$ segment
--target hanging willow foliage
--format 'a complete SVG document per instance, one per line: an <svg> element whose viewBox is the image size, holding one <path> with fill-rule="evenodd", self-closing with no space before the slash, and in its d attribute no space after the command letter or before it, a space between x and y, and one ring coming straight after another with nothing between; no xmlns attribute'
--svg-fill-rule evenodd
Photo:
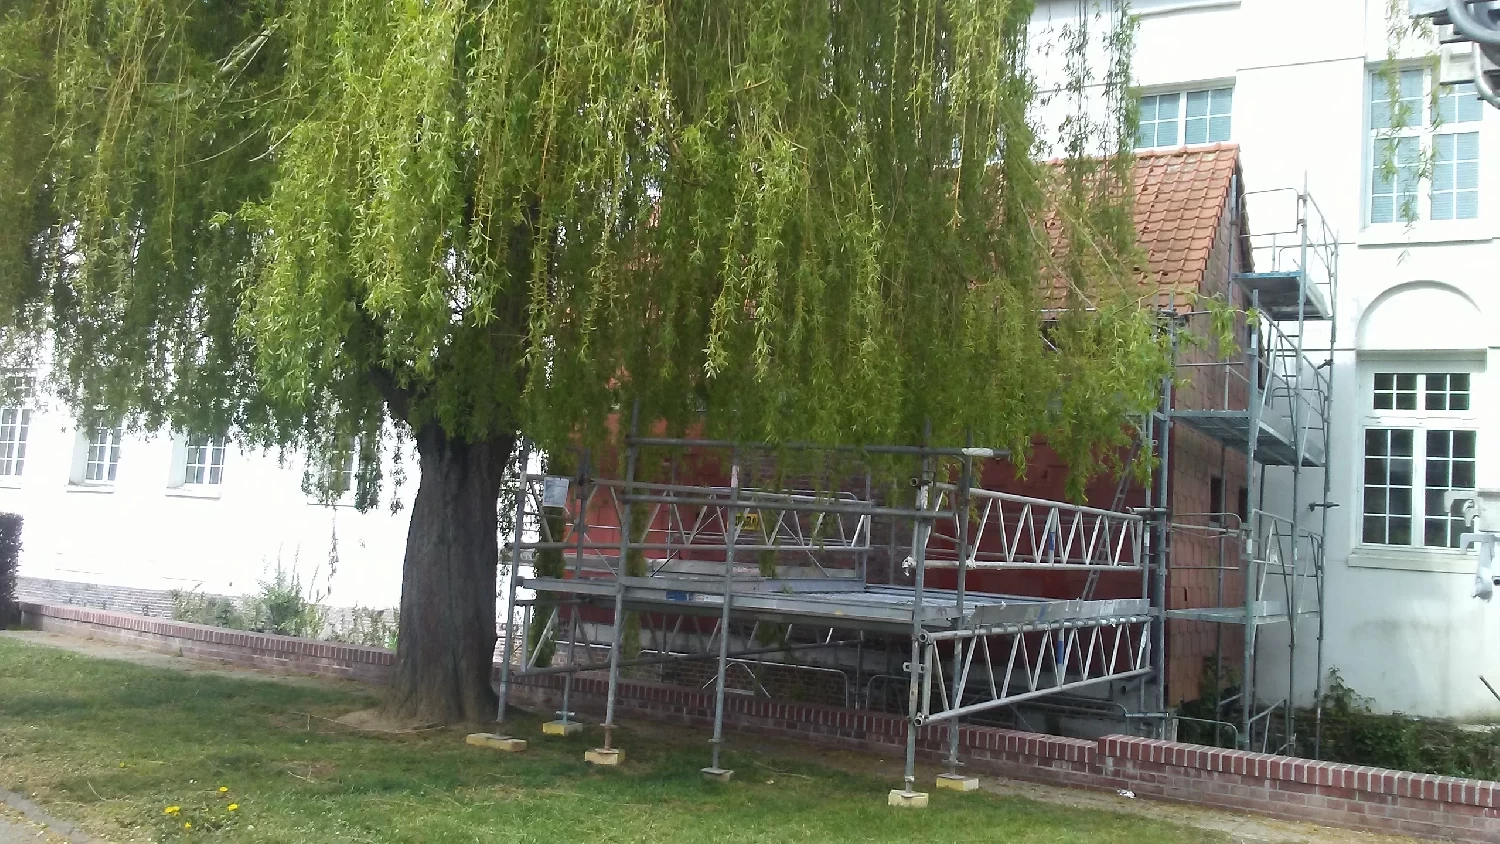
<svg viewBox="0 0 1500 844"><path fill-rule="evenodd" d="M373 450L388 406L404 421L475 441L520 429L544 448L607 437L612 410L638 399L643 417L732 439L845 443L914 442L930 418L934 440L1006 446L1023 455L1034 435L1046 436L1085 478L1125 435L1121 421L1151 406L1167 357L1150 315L1139 307L1130 196L1129 26L1122 15L1093 40L1084 23L1067 33L1069 96L1079 100L1059 139L1041 139L1034 121L1038 87L1026 64L1031 3L1020 0L904 0L882 3L740 0L13 0L0 27L0 298L11 337L51 337L61 391L78 406L130 412L139 423L234 431L255 442L319 446L352 437ZM1042 290L1062 279L1071 307L1042 331ZM1096 83L1107 93L1107 115L1091 120L1082 93ZM1041 161L1053 142L1068 155L1062 167ZM1088 55L1109 57L1096 79Z"/></svg>

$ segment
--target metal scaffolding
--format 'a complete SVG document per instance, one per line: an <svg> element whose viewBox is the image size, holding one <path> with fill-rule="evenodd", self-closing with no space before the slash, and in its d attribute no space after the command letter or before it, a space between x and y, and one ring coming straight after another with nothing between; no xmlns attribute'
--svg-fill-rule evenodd
<svg viewBox="0 0 1500 844"><path fill-rule="evenodd" d="M878 687L909 719L902 795L914 796L918 728L947 724L946 776L959 776L958 723L1028 706L1052 714L1122 720L1132 729L1166 737L1177 717L1165 704L1169 618L1243 627L1239 693L1215 703L1214 718L1245 747L1296 752L1298 621L1316 616L1316 698L1322 695L1323 546L1329 503L1327 457L1338 244L1306 190L1286 192L1296 209L1295 226L1246 238L1260 272L1231 273L1225 287L1243 293L1245 344L1231 359L1184 355L1162 385L1161 406L1144 421L1131 461L1155 455L1155 473L1143 491L1123 478L1109 510L984 489L983 462L1007 456L991 449L921 445L823 449L805 444L772 446L639 435L636 419L623 439L624 479L594 478L587 456L570 482L520 472L503 624L500 721L518 680L561 675L561 726L577 724L570 706L576 675L588 671L607 678L602 749L612 753L619 684L624 673L650 668L682 678L693 665L714 689L714 730L706 776L724 780L724 710L730 682L769 698L779 678L792 672L824 684L846 706L875 708ZM914 494L906 505L878 501L869 482L830 484L836 491L760 489L742 479L769 454L788 449L910 461ZM1173 513L1172 431L1181 424L1243 455L1247 466L1245 512ZM1189 533L1209 536L1218 548L1217 571L1216 600L1183 606L1168 595L1172 571L1195 568L1172 558L1173 540ZM723 457L728 484L658 482L639 470L642 452ZM1271 703L1258 698L1257 647L1261 627L1287 624L1288 695ZM1078 573L1083 587L1069 599L1024 593L1047 574ZM1192 320L1214 315L1173 309L1162 321L1176 356ZM969 574L1030 573L999 579L1023 594L976 591ZM546 553L565 564L549 576L523 572L520 562ZM1126 680L1139 705L1086 694ZM871 577L870 562L883 553L892 569L886 584ZM1109 599L1094 598L1102 577L1110 578ZM929 586L929 573L952 581L953 589ZM1177 385L1198 390L1189 402ZM1127 509L1132 492L1145 506Z"/></svg>
<svg viewBox="0 0 1500 844"><path fill-rule="evenodd" d="M1239 691L1216 703L1216 718L1234 732L1241 747L1297 754L1296 705L1300 621L1316 616L1314 703L1320 717L1323 675L1324 540L1327 530L1331 479L1327 470L1338 276L1338 240L1305 187L1245 194L1291 203L1296 223L1247 237L1257 272L1234 272L1230 282L1249 306L1243 353L1231 359L1179 361L1179 377L1214 387L1191 408L1167 395L1160 418L1165 440L1176 423L1186 425L1245 457L1248 488L1242 512L1167 514L1169 534L1210 535L1218 546L1216 605L1168 608L1167 617L1243 627ZM1258 698L1258 646L1262 627L1286 625L1287 694L1270 702ZM1230 604L1224 576L1237 572L1242 600ZM1273 738L1272 718L1280 716L1279 735ZM1177 325L1206 314L1187 314ZM1175 568L1169 551L1166 569Z"/></svg>
<svg viewBox="0 0 1500 844"><path fill-rule="evenodd" d="M903 649L908 725L903 795L914 795L917 727L950 724L947 768L955 776L960 765L957 722L1000 707L1116 680L1143 677L1153 671L1150 625L1159 614L1147 598L1143 517L977 488L975 462L1002 456L988 449L892 446L861 450L905 457L918 464L911 506L886 506L868 495L764 490L743 485L744 456L756 446L636 436L631 425L624 480L600 480L583 473L569 484L566 500L548 496L548 480L522 473L512 560L548 551L566 554L566 576L512 576L501 635L501 721L516 682L540 675L563 675L560 722L571 723L570 701L574 675L591 670L608 676L603 749L613 750L616 699L622 670L712 660L716 714L707 777L727 779L721 754L726 686L732 673L759 685L758 673L774 667L842 673L845 702L857 701L865 680L864 651ZM1109 600L1059 599L966 590L968 572L1010 569L1125 573L1140 585L1139 597ZM646 482L636 476L642 448L728 452L728 486ZM912 585L871 584L866 567L877 522L912 538L904 564ZM955 575L953 590L928 587L927 573L943 569ZM557 664L539 665L538 656L549 636L558 640ZM939 458L958 464L958 484L938 479ZM632 613L639 632L632 653L623 653L622 641ZM553 533L548 504L572 516L559 535ZM795 664L789 654L817 650L818 664ZM520 589L534 590L536 599L517 601Z"/></svg>

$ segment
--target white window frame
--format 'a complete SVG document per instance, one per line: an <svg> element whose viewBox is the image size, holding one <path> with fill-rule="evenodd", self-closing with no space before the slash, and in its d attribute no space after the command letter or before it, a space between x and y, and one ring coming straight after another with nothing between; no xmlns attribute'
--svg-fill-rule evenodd
<svg viewBox="0 0 1500 844"><path fill-rule="evenodd" d="M1436 122L1434 112L1440 104L1433 101L1434 73L1430 67L1401 67L1400 73L1420 73L1422 81L1420 95L1412 106L1414 124L1396 129L1375 127L1375 106L1377 94L1382 100L1388 96L1388 82L1379 68L1372 68L1366 75L1365 119L1366 135L1364 154L1366 159L1362 180L1364 199L1362 217L1363 228L1375 231L1401 229L1414 225L1464 229L1475 226L1486 217L1487 170L1479 165L1476 180L1476 214L1472 217L1456 217L1456 193L1454 216L1438 219L1433 218L1433 191L1436 172L1435 150L1438 138L1452 138L1456 147L1460 135L1475 135L1478 149L1483 150L1489 133L1485 114L1489 109L1481 104L1473 120ZM1416 171L1412 188L1415 198L1412 204L1413 219L1405 220L1399 174L1394 185L1390 219L1376 222L1375 217L1375 178L1384 161L1383 144L1390 141L1400 142L1409 139L1414 145L1411 167ZM1432 172L1424 174L1422 163L1432 160ZM1458 87L1472 89L1472 82Z"/></svg>
<svg viewBox="0 0 1500 844"><path fill-rule="evenodd" d="M30 429L35 410L29 406L29 402L24 402L0 408L0 487L19 486L23 476Z"/></svg>
<svg viewBox="0 0 1500 844"><path fill-rule="evenodd" d="M80 425L77 429L72 467L68 489L75 491L112 492L119 477L119 469L123 453L124 428L122 422L111 425ZM97 472L102 477L90 478L91 468L95 463L104 467ZM103 449L103 461L91 460L99 447ZM98 433L107 434L101 443L95 443Z"/></svg>
<svg viewBox="0 0 1500 844"><path fill-rule="evenodd" d="M1393 553L1457 556L1463 553L1449 545L1426 544L1427 519L1441 516L1450 519L1450 530L1455 517L1450 513L1429 512L1426 499L1428 463L1433 456L1428 453L1428 433L1438 431L1473 432L1475 437L1474 479L1477 484L1479 439L1485 436L1478 409L1483 368L1468 360L1437 359L1426 362L1370 362L1360 367L1362 414L1359 437L1359 463L1354 530L1356 553L1368 556ZM1367 452L1368 432L1375 430L1400 430L1412 432L1412 461L1409 541L1406 545L1367 541L1365 529L1367 481L1378 480L1370 477ZM1468 409L1455 411L1426 409L1427 375L1462 374L1469 378ZM1375 378L1386 373L1416 377L1415 409L1405 410L1398 407L1377 409L1375 405Z"/></svg>
<svg viewBox="0 0 1500 844"><path fill-rule="evenodd" d="M1234 85L1232 81L1198 85L1173 89L1143 90L1139 95L1143 102L1149 98L1176 97L1177 111L1174 121L1176 128L1175 140L1170 143L1154 143L1142 144L1138 129L1134 149L1141 150L1171 149L1181 147L1196 147L1231 142L1233 138L1233 107ZM1189 120L1204 120L1205 140L1190 142L1186 139ZM1192 117L1188 115L1189 105L1194 95L1206 96L1209 110L1202 116ZM1222 118L1228 121L1228 130L1224 138L1210 138L1214 118ZM1216 94L1223 94L1229 99L1229 111L1219 114L1213 113L1212 106ZM1160 123L1165 121L1146 121L1141 123Z"/></svg>
<svg viewBox="0 0 1500 844"><path fill-rule="evenodd" d="M346 478L346 487L332 499L325 496L318 487L319 475L325 475L335 471L327 455L321 454L313 454L309 456L303 487L309 504L338 507L354 506L360 466L360 444L357 440L349 442L346 450L341 448L336 451L343 455L341 472Z"/></svg>
<svg viewBox="0 0 1500 844"><path fill-rule="evenodd" d="M35 379L31 370L15 369L4 373L14 403L0 408L0 487L20 487L22 480L31 426L37 410L35 400ZM13 428L12 438L4 438L6 428ZM5 416L14 413L14 420L7 423ZM9 454L5 453L9 445Z"/></svg>
<svg viewBox="0 0 1500 844"><path fill-rule="evenodd" d="M166 493L171 496L218 499L221 495L224 478L224 469L228 456L228 442L226 438L201 435L186 435L178 433L173 439L173 451ZM199 450L206 450L209 462L202 464L202 475L194 475L194 458ZM218 470L217 481L213 473L214 469Z"/></svg>

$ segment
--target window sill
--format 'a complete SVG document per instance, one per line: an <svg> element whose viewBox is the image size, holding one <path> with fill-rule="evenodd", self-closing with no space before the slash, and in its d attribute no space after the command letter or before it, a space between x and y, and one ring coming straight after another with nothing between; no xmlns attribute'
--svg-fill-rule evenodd
<svg viewBox="0 0 1500 844"><path fill-rule="evenodd" d="M22 485L22 478L18 475L12 476L0 476L0 489L19 489Z"/></svg>
<svg viewBox="0 0 1500 844"><path fill-rule="evenodd" d="M354 508L355 504L352 498L339 499L331 502L325 501L313 496L306 497L307 505L329 508Z"/></svg>
<svg viewBox="0 0 1500 844"><path fill-rule="evenodd" d="M1371 224L1362 229L1356 238L1356 245L1361 247L1397 246L1481 242L1489 242L1495 238L1494 228L1484 225L1484 221L1476 219L1459 221L1419 221L1409 225L1401 223Z"/></svg>
<svg viewBox="0 0 1500 844"><path fill-rule="evenodd" d="M1366 545L1356 547L1349 553L1348 567L1460 574L1473 574L1477 566L1477 557L1472 554L1454 550L1418 549Z"/></svg>
<svg viewBox="0 0 1500 844"><path fill-rule="evenodd" d="M113 483L69 483L65 488L66 492L75 493L102 494L114 493L115 488Z"/></svg>
<svg viewBox="0 0 1500 844"><path fill-rule="evenodd" d="M1159 6L1139 9L1131 8L1132 15L1141 18L1148 18L1188 12L1204 11L1218 9L1233 9L1241 7L1241 0L1183 0L1183 2L1171 3Z"/></svg>
<svg viewBox="0 0 1500 844"><path fill-rule="evenodd" d="M197 499L216 500L221 498L221 491L217 485L185 485L176 487L168 487L165 491L166 496L173 497Z"/></svg>

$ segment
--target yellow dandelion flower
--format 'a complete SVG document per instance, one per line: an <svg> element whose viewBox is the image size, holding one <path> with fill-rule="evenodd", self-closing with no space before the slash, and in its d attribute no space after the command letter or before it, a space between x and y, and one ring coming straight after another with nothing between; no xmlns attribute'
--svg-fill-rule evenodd
<svg viewBox="0 0 1500 844"><path fill-rule="evenodd" d="M221 794L227 793L229 789L227 786L220 786L217 791Z"/></svg>
<svg viewBox="0 0 1500 844"><path fill-rule="evenodd" d="M164 813L168 815L177 815L180 811L180 806L169 806L165 808Z"/></svg>
<svg viewBox="0 0 1500 844"><path fill-rule="evenodd" d="M227 807L230 812L236 811L240 806L236 803L232 803Z"/></svg>
<svg viewBox="0 0 1500 844"><path fill-rule="evenodd" d="M190 829L193 827L192 826L191 822L185 822L184 824L184 828L186 829Z"/></svg>

